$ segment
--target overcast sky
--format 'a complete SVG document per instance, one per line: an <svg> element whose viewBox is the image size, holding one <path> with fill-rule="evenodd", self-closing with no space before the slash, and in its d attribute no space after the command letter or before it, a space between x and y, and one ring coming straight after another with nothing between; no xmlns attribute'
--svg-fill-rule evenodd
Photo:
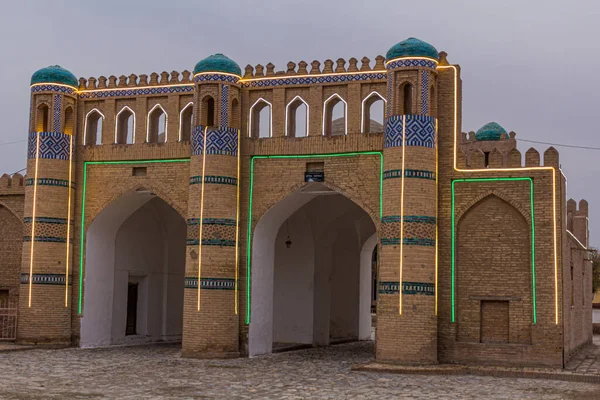
<svg viewBox="0 0 600 400"><path fill-rule="evenodd" d="M463 131L476 130L487 122L496 121L523 139L600 147L598 122L600 78L597 72L600 64L600 2L593 0L509 0L415 1L383 0L223 1L188 0L102 1L20 0L3 3L0 16L0 51L2 58L0 117L4 124L0 138L0 172L11 173L26 167L26 143L3 144L27 139L30 76L36 69L58 63L78 76L123 75L191 69L198 60L220 51L241 65L273 62L280 71L290 59L294 62L368 56L372 60L397 42L412 36L422 39L447 52L449 61L461 64L463 83ZM568 178L568 196L589 201L591 210L591 245L600 245L600 194L598 182L600 151L559 148L561 164ZM519 149L524 153L531 144L520 142ZM534 145L542 154L547 145Z"/></svg>

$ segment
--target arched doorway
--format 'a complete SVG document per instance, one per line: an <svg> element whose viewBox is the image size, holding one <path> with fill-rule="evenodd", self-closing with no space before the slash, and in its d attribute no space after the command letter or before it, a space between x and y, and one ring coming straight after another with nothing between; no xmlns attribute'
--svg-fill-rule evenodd
<svg viewBox="0 0 600 400"><path fill-rule="evenodd" d="M107 206L94 220L87 231L84 288L84 306L81 327L81 347L90 347L123 344L181 340L183 321L183 302L185 267L185 248L187 227L184 218L164 200L147 190L139 190L125 194Z"/></svg>
<svg viewBox="0 0 600 400"><path fill-rule="evenodd" d="M371 282L372 252L377 243L376 227L371 218L362 208L338 192L320 183L310 183L278 203L263 216L255 228L252 245L252 260L251 319L249 331L249 356L267 353L282 347L300 345L311 345L322 346L341 341L371 338Z"/></svg>

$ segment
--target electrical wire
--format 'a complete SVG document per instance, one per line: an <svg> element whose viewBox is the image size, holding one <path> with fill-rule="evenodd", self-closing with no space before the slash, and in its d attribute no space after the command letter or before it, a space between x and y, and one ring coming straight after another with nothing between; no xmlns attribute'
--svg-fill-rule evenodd
<svg viewBox="0 0 600 400"><path fill-rule="evenodd" d="M539 144L543 144L560 147L576 148L580 149L591 150L600 150L600 147L583 146L575 145L563 144L540 141L530 140L520 138L516 138L517 142L526 142Z"/></svg>

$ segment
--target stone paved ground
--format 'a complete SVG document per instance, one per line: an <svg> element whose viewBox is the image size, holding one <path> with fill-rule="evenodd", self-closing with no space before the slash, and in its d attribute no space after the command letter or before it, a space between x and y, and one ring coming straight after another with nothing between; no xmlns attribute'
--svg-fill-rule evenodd
<svg viewBox="0 0 600 400"><path fill-rule="evenodd" d="M317 349L303 350L250 359L218 360L218 361L183 359L177 346L170 345L135 347L116 347L105 349L85 350L72 348L60 350L34 350L0 353L0 399L97 399L102 398L135 399L373 399L379 400L404 398L423 399L600 399L600 385L555 381L464 376L427 376L350 372L353 363L363 363L372 359L373 346L371 342L362 342Z"/></svg>

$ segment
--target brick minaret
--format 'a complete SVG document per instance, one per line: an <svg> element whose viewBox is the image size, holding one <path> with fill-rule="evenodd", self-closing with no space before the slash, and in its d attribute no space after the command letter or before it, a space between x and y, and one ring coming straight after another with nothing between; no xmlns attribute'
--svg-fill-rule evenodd
<svg viewBox="0 0 600 400"><path fill-rule="evenodd" d="M236 268L238 201L238 142L240 87L238 83L241 73L239 65L221 54L216 54L199 62L194 71L195 92L194 119L188 204L188 228L183 338L183 355L198 357L226 357L239 355L238 320L240 312L236 297Z"/></svg>
<svg viewBox="0 0 600 400"><path fill-rule="evenodd" d="M32 76L27 172L24 213L24 238L21 277L18 328L18 341L25 343L69 344L71 339L72 242L74 228L72 219L74 207L73 191L75 135L76 96L77 80L70 72L58 66L51 66L38 71Z"/></svg>
<svg viewBox="0 0 600 400"><path fill-rule="evenodd" d="M383 361L406 363L437 363L437 322L435 304L436 209L437 205L436 172L436 145L435 90L437 52L432 46L417 39L411 38L392 47L386 56L386 67L388 71L388 94L384 146L384 166L383 211L381 235L382 252L379 276L380 285L379 292L376 359Z"/></svg>

